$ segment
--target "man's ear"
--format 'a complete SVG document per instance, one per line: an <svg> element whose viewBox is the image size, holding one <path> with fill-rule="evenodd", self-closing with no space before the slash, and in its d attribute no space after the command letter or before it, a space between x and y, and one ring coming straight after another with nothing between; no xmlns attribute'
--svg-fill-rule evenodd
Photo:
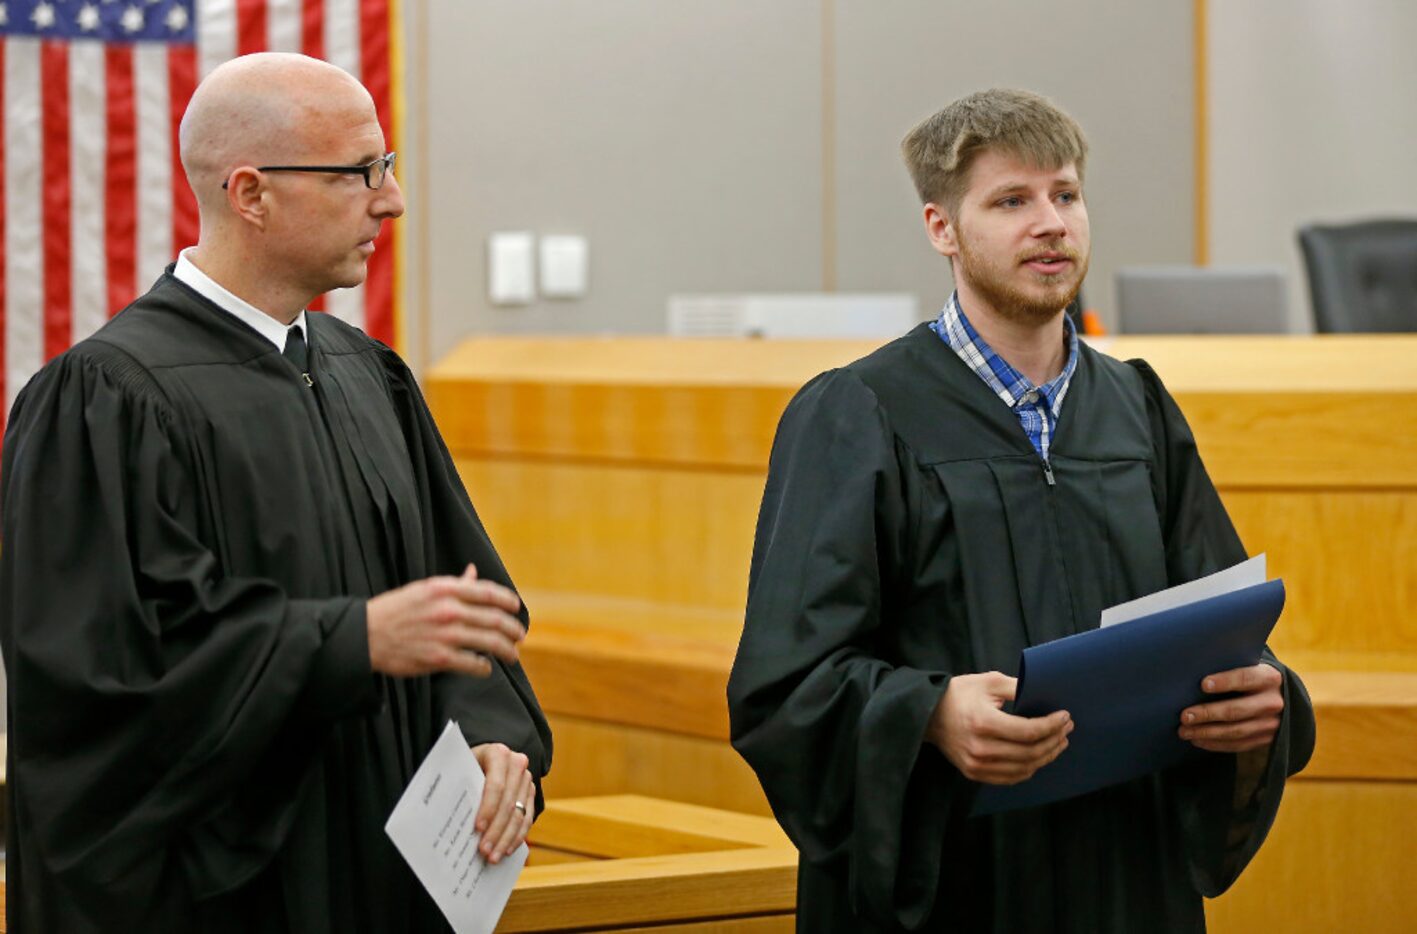
<svg viewBox="0 0 1417 934"><path fill-rule="evenodd" d="M254 167L244 166L234 170L228 178L226 193L228 204L232 212L242 220L264 230L268 217L268 209L265 196L267 190L264 178Z"/></svg>
<svg viewBox="0 0 1417 934"><path fill-rule="evenodd" d="M946 215L943 208L935 203L931 202L924 205L923 218L927 235L933 248L943 256L952 258L960 253L954 224Z"/></svg>

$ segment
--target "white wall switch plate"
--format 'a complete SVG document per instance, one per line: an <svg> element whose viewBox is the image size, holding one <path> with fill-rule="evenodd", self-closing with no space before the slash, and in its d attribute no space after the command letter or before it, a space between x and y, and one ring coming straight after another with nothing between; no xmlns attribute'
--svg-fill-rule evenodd
<svg viewBox="0 0 1417 934"><path fill-rule="evenodd" d="M545 297L572 298L584 296L587 290L588 245L585 237L572 235L543 236L540 241L540 290Z"/></svg>
<svg viewBox="0 0 1417 934"><path fill-rule="evenodd" d="M488 269L488 289L491 302L498 305L518 305L531 303L536 297L534 273L535 236L529 232L500 232L492 234L489 240Z"/></svg>

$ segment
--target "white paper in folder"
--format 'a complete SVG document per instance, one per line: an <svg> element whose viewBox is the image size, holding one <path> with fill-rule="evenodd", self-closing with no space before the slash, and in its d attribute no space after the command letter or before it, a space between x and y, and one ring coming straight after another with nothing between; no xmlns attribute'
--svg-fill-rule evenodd
<svg viewBox="0 0 1417 934"><path fill-rule="evenodd" d="M1262 553L1239 564L1193 581L1162 590L1103 610L1099 626L1104 627L1130 621L1145 616L1263 583L1267 580L1266 554Z"/></svg>
<svg viewBox="0 0 1417 934"><path fill-rule="evenodd" d="M478 849L482 836L474 829L474 820L486 781L458 726L451 720L409 783L384 828L457 934L492 934L529 854L525 842L495 866L486 862Z"/></svg>

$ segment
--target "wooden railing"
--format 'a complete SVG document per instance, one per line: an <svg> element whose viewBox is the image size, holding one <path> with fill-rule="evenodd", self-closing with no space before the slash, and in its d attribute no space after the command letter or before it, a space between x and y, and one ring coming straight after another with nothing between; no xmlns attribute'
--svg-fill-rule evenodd
<svg viewBox="0 0 1417 934"><path fill-rule="evenodd" d="M532 830L532 857L517 884L499 926L498 933L564 931L589 932L626 931L653 924L656 932L712 931L727 934L763 934L793 930L797 853L771 819L629 795L552 801Z"/></svg>

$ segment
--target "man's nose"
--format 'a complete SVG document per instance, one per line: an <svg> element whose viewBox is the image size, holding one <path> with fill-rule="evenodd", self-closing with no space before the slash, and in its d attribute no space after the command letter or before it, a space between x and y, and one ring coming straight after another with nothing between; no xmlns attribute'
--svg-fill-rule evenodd
<svg viewBox="0 0 1417 934"><path fill-rule="evenodd" d="M1065 235L1068 229L1067 224L1057 206L1051 200L1043 201L1033 217L1033 235L1037 237L1054 238Z"/></svg>
<svg viewBox="0 0 1417 934"><path fill-rule="evenodd" d="M393 172L388 172L385 177L383 184L376 193L376 197L371 205L372 213L381 218L397 218L403 214L406 206L401 189Z"/></svg>

